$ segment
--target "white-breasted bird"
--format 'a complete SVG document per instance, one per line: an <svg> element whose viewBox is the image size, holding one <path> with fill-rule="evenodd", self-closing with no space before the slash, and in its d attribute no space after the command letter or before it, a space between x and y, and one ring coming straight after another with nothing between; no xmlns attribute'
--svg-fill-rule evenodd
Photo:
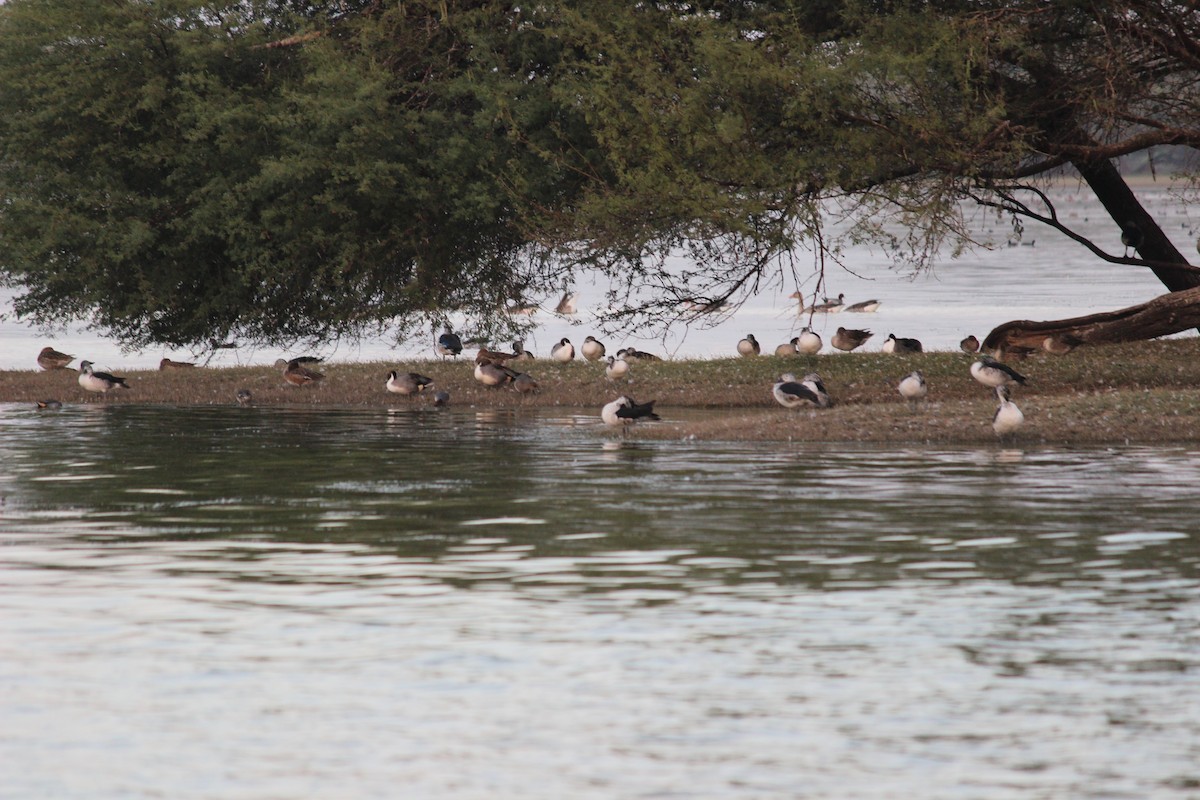
<svg viewBox="0 0 1200 800"><path fill-rule="evenodd" d="M737 352L742 356L746 357L759 355L761 350L760 346L753 334L748 334L737 343Z"/></svg>
<svg viewBox="0 0 1200 800"><path fill-rule="evenodd" d="M394 370L389 373L386 387L389 392L407 396L419 393L433 383L433 379L414 372L402 373Z"/></svg>
<svg viewBox="0 0 1200 800"><path fill-rule="evenodd" d="M1001 438L1015 433L1024 423L1024 416L1018 406L1010 400L1010 388L1006 385L1000 385L995 388L999 404L993 418L992 426L995 433Z"/></svg>
<svg viewBox="0 0 1200 800"><path fill-rule="evenodd" d="M987 355L982 355L979 360L972 363L970 367L970 372L973 378L982 384L992 388L1008 385L1013 383L1022 384L1026 383L1027 378L1007 365Z"/></svg>
<svg viewBox="0 0 1200 800"><path fill-rule="evenodd" d="M844 309L844 294L839 294L836 299L824 298L822 303L813 305L803 309L802 313L836 313Z"/></svg>
<svg viewBox="0 0 1200 800"><path fill-rule="evenodd" d="M561 363L569 363L574 359L575 355L574 347L571 343L568 338L564 337L560 342L551 348L551 358Z"/></svg>
<svg viewBox="0 0 1200 800"><path fill-rule="evenodd" d="M811 387L796 380L795 374L788 373L781 375L779 381L772 386L772 395L780 405L789 408L793 408L805 406L821 407L821 399L818 393Z"/></svg>
<svg viewBox="0 0 1200 800"><path fill-rule="evenodd" d="M797 346L799 341L799 337L793 337L789 342L783 343L777 346L774 351L774 355L778 357L785 357L794 356L798 354Z"/></svg>
<svg viewBox="0 0 1200 800"><path fill-rule="evenodd" d="M615 427L619 426L626 429L631 425L642 420L656 421L661 419L653 410L655 400L640 404L628 396L623 395L602 407L601 418L605 424Z"/></svg>
<svg viewBox="0 0 1200 800"><path fill-rule="evenodd" d="M103 394L118 386L126 389L131 388L126 384L126 379L106 372L98 372L94 371L92 362L86 360L81 362L78 378L79 385L86 391Z"/></svg>
<svg viewBox="0 0 1200 800"><path fill-rule="evenodd" d="M926 397L928 392L928 386L923 374L920 370L916 370L905 376L899 383L897 388L900 395L906 399L911 405Z"/></svg>
<svg viewBox="0 0 1200 800"><path fill-rule="evenodd" d="M515 379L518 373L502 364L497 364L487 360L477 361L474 371L475 379L486 386L493 387L503 385Z"/></svg>
<svg viewBox="0 0 1200 800"><path fill-rule="evenodd" d="M818 399L818 404L823 408L827 408L832 405L832 401L820 375L816 373L809 373L801 380L801 384L807 387L817 395Z"/></svg>
<svg viewBox="0 0 1200 800"><path fill-rule="evenodd" d="M589 334L581 344L580 351L584 358L589 361L597 361L605 357L606 350L605 346L593 336Z"/></svg>
<svg viewBox="0 0 1200 800"><path fill-rule="evenodd" d="M607 365L605 371L606 377L610 380L616 380L626 376L629 371L629 364L622 358L609 356L607 360Z"/></svg>
<svg viewBox="0 0 1200 800"><path fill-rule="evenodd" d="M523 340L515 340L513 343L513 351L514 355L511 360L516 361L522 361L535 360L535 355L530 351L525 348Z"/></svg>
<svg viewBox="0 0 1200 800"><path fill-rule="evenodd" d="M814 355L820 352L823 345L822 338L808 327L804 327L802 330L797 342L797 349L799 353L806 355ZM867 335L869 338L870 334L868 331Z"/></svg>
<svg viewBox="0 0 1200 800"><path fill-rule="evenodd" d="M885 353L905 354L923 352L923 348L919 340L911 338L897 337L893 334L889 334L881 349Z"/></svg>

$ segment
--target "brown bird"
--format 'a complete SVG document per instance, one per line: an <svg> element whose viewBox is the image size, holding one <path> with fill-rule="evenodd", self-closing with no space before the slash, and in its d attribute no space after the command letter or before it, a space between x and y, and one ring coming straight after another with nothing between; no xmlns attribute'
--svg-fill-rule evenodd
<svg viewBox="0 0 1200 800"><path fill-rule="evenodd" d="M847 329L840 326L831 340L832 345L836 348L847 352L852 351L866 342L873 335L871 331L865 330Z"/></svg>
<svg viewBox="0 0 1200 800"><path fill-rule="evenodd" d="M162 371L176 369L182 369L193 368L197 365L193 362L188 362L174 361L168 358L164 358L160 360L159 370Z"/></svg>
<svg viewBox="0 0 1200 800"><path fill-rule="evenodd" d="M526 373L518 373L513 380L513 388L518 392L522 394L529 394L537 391L539 387L538 382L533 377Z"/></svg>
<svg viewBox="0 0 1200 800"><path fill-rule="evenodd" d="M979 351L980 345L979 341L976 336L970 335L961 340L960 344L960 348L963 352L970 353L975 353Z"/></svg>
<svg viewBox="0 0 1200 800"><path fill-rule="evenodd" d="M492 351L482 347L479 350L475 359L476 364L487 362L498 364L502 364L517 357L518 353L509 353L498 351Z"/></svg>
<svg viewBox="0 0 1200 800"><path fill-rule="evenodd" d="M324 379L325 375L305 367L303 363L312 363L318 360L311 357L302 357L286 362L283 371L283 377L288 383L298 386L303 386L318 382Z"/></svg>
<svg viewBox="0 0 1200 800"><path fill-rule="evenodd" d="M65 369L67 366L75 357L58 351L51 347L47 346L42 349L37 357L37 363L42 369L47 370Z"/></svg>

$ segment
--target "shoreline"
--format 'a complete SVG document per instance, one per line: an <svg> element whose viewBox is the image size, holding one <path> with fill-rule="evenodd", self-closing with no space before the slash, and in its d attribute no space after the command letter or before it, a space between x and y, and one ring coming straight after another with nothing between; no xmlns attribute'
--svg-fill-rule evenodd
<svg viewBox="0 0 1200 800"><path fill-rule="evenodd" d="M969 367L976 357L963 353L935 352L909 355L871 353L786 357L729 358L633 363L630 380L615 383L605 379L603 363L578 361L563 366L544 359L513 365L538 380L538 392L524 396L508 388L486 388L474 380L472 360L320 364L325 380L309 388L289 386L275 367L225 367L121 372L132 388L100 397L79 388L76 371L0 370L0 403L33 404L53 397L67 406L138 405L193 407L236 406L235 391L250 388L256 407L354 409L432 409L432 390L449 391L451 409L563 410L598 419L601 405L625 393L642 402L654 400L663 422L639 425L631 436L644 439L672 439L942 444L997 442L990 423L997 404L993 392L970 378ZM1011 365L1030 378L1027 385L1014 389L1013 399L1025 413L1025 426L1005 444L1053 444L1200 443L1200 340L1194 337L1079 349L1065 356L1037 355ZM782 372L801 374L819 372L835 402L831 409L785 409L773 401L770 388ZM388 393L383 386L390 370L417 371L434 379L429 391L410 397ZM930 386L928 399L911 408L895 389L899 379L915 368L922 370Z"/></svg>

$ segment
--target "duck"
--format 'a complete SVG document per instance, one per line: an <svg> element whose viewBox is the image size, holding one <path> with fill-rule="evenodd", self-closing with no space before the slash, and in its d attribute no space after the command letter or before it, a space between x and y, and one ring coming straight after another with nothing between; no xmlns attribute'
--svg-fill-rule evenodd
<svg viewBox="0 0 1200 800"><path fill-rule="evenodd" d="M94 372L93 363L85 360L80 363L78 382L83 389L90 392L103 394L118 386L122 388L129 389L126 379L106 372Z"/></svg>
<svg viewBox="0 0 1200 800"><path fill-rule="evenodd" d="M912 338L897 337L893 334L889 334L881 349L885 353L894 353L898 354L919 353L923 351L920 341Z"/></svg>
<svg viewBox="0 0 1200 800"><path fill-rule="evenodd" d="M519 361L526 361L535 360L535 355L530 351L525 348L523 340L515 340L513 343L513 351L514 355L512 360Z"/></svg>
<svg viewBox="0 0 1200 800"><path fill-rule="evenodd" d="M662 419L653 411L654 401L639 404L631 397L623 395L602 407L600 416L604 423L613 427L619 426L626 430L631 425L641 420L656 421Z"/></svg>
<svg viewBox="0 0 1200 800"><path fill-rule="evenodd" d="M616 380L627 375L629 371L629 365L624 359L619 357L609 356L607 360L607 365L605 371L606 377L610 380Z"/></svg>
<svg viewBox="0 0 1200 800"><path fill-rule="evenodd" d="M1138 225L1134 221L1129 221L1122 225L1120 239L1125 248L1124 256L1128 258L1131 247L1136 252L1142 246L1144 239L1142 232Z"/></svg>
<svg viewBox="0 0 1200 800"><path fill-rule="evenodd" d="M478 351L474 361L478 364L485 361L498 364L504 363L517 357L517 354L491 350L481 347Z"/></svg>
<svg viewBox="0 0 1200 800"><path fill-rule="evenodd" d="M573 315L577 313L577 309L578 293L573 293L566 290L556 307L556 313L562 315Z"/></svg>
<svg viewBox="0 0 1200 800"><path fill-rule="evenodd" d="M928 386L923 374L920 370L915 370L904 377L899 383L897 388L900 395L906 399L912 406L918 401L923 399L927 396Z"/></svg>
<svg viewBox="0 0 1200 800"><path fill-rule="evenodd" d="M804 309L802 313L836 313L842 310L844 306L844 294L839 294L836 299L824 298L822 304L815 304Z"/></svg>
<svg viewBox="0 0 1200 800"><path fill-rule="evenodd" d="M297 386L304 386L317 383L324 379L324 374L308 368L304 364L311 363L318 363L321 359L313 357L299 357L285 362L283 369L283 377L287 383Z"/></svg>
<svg viewBox="0 0 1200 800"><path fill-rule="evenodd" d="M1042 342L1042 349L1049 353L1057 355L1064 355L1069 353L1085 342L1081 339L1071 334L1061 334L1045 337Z"/></svg>
<svg viewBox="0 0 1200 800"><path fill-rule="evenodd" d="M987 355L982 355L979 360L972 363L970 367L970 373L974 379L986 386L994 388L1004 386L1015 383L1024 385L1027 381L1026 377L1007 365Z"/></svg>
<svg viewBox="0 0 1200 800"><path fill-rule="evenodd" d="M54 399L48 399L44 400L36 401L36 408L39 410L59 410L63 407L61 401Z"/></svg>
<svg viewBox="0 0 1200 800"><path fill-rule="evenodd" d="M176 361L165 357L160 360L159 369L161 371L180 369L188 369L196 367L195 362L188 362Z"/></svg>
<svg viewBox="0 0 1200 800"><path fill-rule="evenodd" d="M52 347L48 346L42 349L39 353L36 360L38 365L44 370L48 371L61 369L65 369L75 357L58 351Z"/></svg>
<svg viewBox="0 0 1200 800"><path fill-rule="evenodd" d="M557 345L552 346L551 351L551 358L561 363L569 363L574 359L575 355L574 347L568 338L564 337Z"/></svg>
<svg viewBox="0 0 1200 800"><path fill-rule="evenodd" d="M415 372L401 373L393 369L389 374L385 385L388 392L395 393L405 396L417 394L433 383L432 379Z"/></svg>
<svg viewBox="0 0 1200 800"><path fill-rule="evenodd" d="M251 390L244 388L240 388L235 393L235 398L239 406L248 406L252 404L253 396Z"/></svg>
<svg viewBox="0 0 1200 800"><path fill-rule="evenodd" d="M1024 423L1024 415L1016 404L1011 401L1009 386L1004 384L994 387L999 403L993 418L992 426L996 435L1003 438L1015 433Z"/></svg>
<svg viewBox="0 0 1200 800"><path fill-rule="evenodd" d="M606 350L605 345L589 334L582 343L580 350L584 358L589 361L598 361L605 357Z"/></svg>
<svg viewBox="0 0 1200 800"><path fill-rule="evenodd" d="M513 387L518 393L525 394L536 392L539 387L538 382L530 374L521 372L517 374L513 379L512 383Z"/></svg>
<svg viewBox="0 0 1200 800"><path fill-rule="evenodd" d="M775 400L781 405L787 408L795 408L805 406L821 406L820 395L809 386L796 380L795 375L791 373L786 373L780 376L780 380L773 385L772 394Z"/></svg>
<svg viewBox="0 0 1200 800"><path fill-rule="evenodd" d="M858 313L874 313L881 306L881 301L876 299L872 299L848 305L843 309L847 312Z"/></svg>
<svg viewBox="0 0 1200 800"><path fill-rule="evenodd" d="M797 355L798 351L797 346L799 342L799 337L793 337L789 342L783 343L777 346L774 351L774 355L778 357L788 357Z"/></svg>
<svg viewBox="0 0 1200 800"><path fill-rule="evenodd" d="M971 354L978 353L981 344L975 335L969 335L960 341L960 348L963 352Z"/></svg>
<svg viewBox="0 0 1200 800"><path fill-rule="evenodd" d="M822 338L808 327L804 327L802 330L797 342L797 349L799 353L806 355L814 355L820 352L823 345ZM871 334L867 332L868 338Z"/></svg>
<svg viewBox="0 0 1200 800"><path fill-rule="evenodd" d="M448 328L436 340L434 349L436 353L444 359L447 357L453 357L457 358L462 352L463 348L461 337Z"/></svg>
<svg viewBox="0 0 1200 800"><path fill-rule="evenodd" d="M433 393L433 405L436 407L444 407L448 405L450 401L450 395L448 391L440 390Z"/></svg>
<svg viewBox="0 0 1200 800"><path fill-rule="evenodd" d="M475 379L486 386L493 387L503 385L514 380L518 373L504 365L485 360L476 362L474 373Z"/></svg>
<svg viewBox="0 0 1200 800"><path fill-rule="evenodd" d="M760 346L753 334L748 334L737 343L737 352L744 357L756 356L760 354Z"/></svg>
<svg viewBox="0 0 1200 800"><path fill-rule="evenodd" d="M832 345L836 348L843 351L850 352L863 345L873 335L871 331L865 330L847 329L840 326L831 341Z"/></svg>
<svg viewBox="0 0 1200 800"><path fill-rule="evenodd" d="M622 358L627 361L662 361L661 357L651 353L643 351L630 347L617 351L617 357Z"/></svg>
<svg viewBox="0 0 1200 800"><path fill-rule="evenodd" d="M820 375L816 373L809 373L799 382L804 386L810 389L818 398L818 405L823 408L827 408L832 405L832 401L827 391Z"/></svg>

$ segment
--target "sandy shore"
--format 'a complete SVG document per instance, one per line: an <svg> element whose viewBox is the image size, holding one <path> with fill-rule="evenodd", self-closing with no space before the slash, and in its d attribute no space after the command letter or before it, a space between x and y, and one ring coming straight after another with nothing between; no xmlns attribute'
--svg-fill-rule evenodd
<svg viewBox="0 0 1200 800"><path fill-rule="evenodd" d="M26 404L53 397L65 404L150 404L180 406L234 406L237 389L250 389L255 406L354 408L418 407L432 405L430 392L408 398L385 391L388 370L417 371L434 379L432 388L450 392L452 408L556 409L597 416L601 405L623 393L642 401L655 400L663 422L640 426L635 435L643 438L924 443L975 443L996 441L990 422L997 403L993 394L969 377L970 355L944 352L902 356L873 353L790 358L764 357L634 364L629 381L608 382L601 364L578 361L564 366L540 359L520 366L540 383L533 395L484 387L474 380L470 360L396 363L331 363L318 366L327 378L314 386L296 388L284 382L279 369L260 367L121 372L132 388L98 396L82 391L75 371L0 371L0 402ZM1036 356L1013 365L1030 379L1014 396L1027 421L1014 440L1025 444L1200 443L1200 339L1190 338L1077 350L1066 356ZM819 372L836 403L832 409L783 409L771 398L770 387L782 372ZM921 369L930 385L929 399L912 408L896 391L897 382L912 369Z"/></svg>

